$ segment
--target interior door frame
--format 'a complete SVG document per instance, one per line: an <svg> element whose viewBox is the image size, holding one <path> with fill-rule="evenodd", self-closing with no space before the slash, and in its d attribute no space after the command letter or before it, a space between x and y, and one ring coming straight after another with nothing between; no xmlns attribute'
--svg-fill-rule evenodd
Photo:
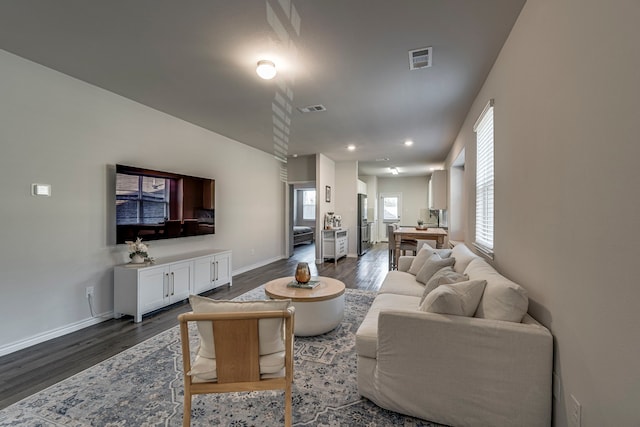
<svg viewBox="0 0 640 427"><path fill-rule="evenodd" d="M387 231L386 230L387 224L396 223L396 222L401 223L402 217L402 192L387 192L385 193L380 193L379 197L378 210L378 231L379 241L388 241ZM384 198L391 198L395 197L398 199L398 215L397 220L384 220Z"/></svg>

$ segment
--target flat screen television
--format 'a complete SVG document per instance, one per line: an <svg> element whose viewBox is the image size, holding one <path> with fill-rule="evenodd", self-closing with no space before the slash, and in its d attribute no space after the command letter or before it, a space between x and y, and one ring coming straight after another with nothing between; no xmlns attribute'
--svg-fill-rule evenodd
<svg viewBox="0 0 640 427"><path fill-rule="evenodd" d="M196 177L123 165L116 165L115 193L116 213L116 243L123 243L136 240L140 236L144 241L215 234L215 179Z"/></svg>

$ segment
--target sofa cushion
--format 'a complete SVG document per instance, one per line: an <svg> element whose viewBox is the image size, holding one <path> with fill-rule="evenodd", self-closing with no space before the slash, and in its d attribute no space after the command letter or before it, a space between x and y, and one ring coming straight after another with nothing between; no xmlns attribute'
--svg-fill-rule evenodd
<svg viewBox="0 0 640 427"><path fill-rule="evenodd" d="M413 274L415 277L420 270L428 258L436 252L429 246L425 245L419 250L417 254L413 260L411 265L407 273Z"/></svg>
<svg viewBox="0 0 640 427"><path fill-rule="evenodd" d="M260 311L285 310L290 306L291 300L285 300L244 301L246 302L214 300L208 298L195 295L191 295L189 299L193 312L198 313L243 312ZM260 356L285 351L283 323L283 319L259 319L259 346ZM213 331L212 325L210 321L200 321L196 322L200 340L200 344L197 354L202 357L213 359L215 358L215 351Z"/></svg>
<svg viewBox="0 0 640 427"><path fill-rule="evenodd" d="M452 252L452 250L443 248L439 249L435 248L431 243L428 242L432 242L434 241L426 240L418 240L420 239L416 240L418 250L425 246L429 248L436 253L442 258L447 258L451 256Z"/></svg>
<svg viewBox="0 0 640 427"><path fill-rule="evenodd" d="M374 300L363 321L356 332L356 349L359 356L373 358L377 358L378 330L378 319L379 313L383 310L404 310L416 312L420 296L413 296L389 294L378 294Z"/></svg>
<svg viewBox="0 0 640 427"><path fill-rule="evenodd" d="M424 284L417 282L415 276L406 272L392 270L388 272L384 280L378 293L381 294L385 293L396 294L419 297L424 293Z"/></svg>
<svg viewBox="0 0 640 427"><path fill-rule="evenodd" d="M416 276L416 281L421 283L426 284L437 271L444 267L451 266L455 264L455 259L452 257L442 259L439 255L434 253L426 260L420 270Z"/></svg>
<svg viewBox="0 0 640 427"><path fill-rule="evenodd" d="M433 313L446 314L470 317L474 315L486 284L485 280L471 280L462 282L450 284L444 284L438 287L428 294L420 306L420 310Z"/></svg>
<svg viewBox="0 0 640 427"><path fill-rule="evenodd" d="M463 273L469 264L473 259L478 259L479 257L475 254L464 244L460 243L453 247L451 256L455 258L456 261L453 267L455 271L459 273Z"/></svg>
<svg viewBox="0 0 640 427"><path fill-rule="evenodd" d="M484 293L474 317L515 322L521 322L528 309L528 298L526 290L519 285L506 278L500 274L483 259L478 258L471 261L465 271L470 279L482 279L487 281Z"/></svg>
<svg viewBox="0 0 640 427"><path fill-rule="evenodd" d="M426 285L420 303L422 303L428 294L439 286L443 284L449 284L461 282L468 280L468 278L466 275L455 272L451 266L447 266L437 271L429 280Z"/></svg>

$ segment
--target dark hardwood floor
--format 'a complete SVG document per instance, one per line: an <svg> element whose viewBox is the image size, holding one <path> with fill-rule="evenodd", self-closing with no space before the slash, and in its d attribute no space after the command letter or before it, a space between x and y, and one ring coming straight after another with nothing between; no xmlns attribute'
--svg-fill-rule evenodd
<svg viewBox="0 0 640 427"><path fill-rule="evenodd" d="M0 358L0 409L73 375L176 325L178 314L189 311L190 305L185 301L144 316L141 323L135 324L130 316L110 320L25 349ZM289 259L281 260L233 277L233 286L224 286L203 294L214 299L232 299L270 280L280 277L293 275L298 262L308 262L313 275L329 276L342 281L349 288L378 291L387 271L388 263L387 243L376 244L366 255L356 258L341 258L336 265L331 261L319 265L315 264L315 245L301 245L296 247L294 255Z"/></svg>

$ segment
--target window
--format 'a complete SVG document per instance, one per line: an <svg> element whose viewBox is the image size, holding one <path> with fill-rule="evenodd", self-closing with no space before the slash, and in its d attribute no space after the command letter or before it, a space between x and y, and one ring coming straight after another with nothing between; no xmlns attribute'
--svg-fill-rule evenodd
<svg viewBox="0 0 640 427"><path fill-rule="evenodd" d="M118 173L116 181L116 224L151 224L160 223L169 217L169 202L168 179L143 176L130 175Z"/></svg>
<svg viewBox="0 0 640 427"><path fill-rule="evenodd" d="M315 214L316 202L316 190L315 189L311 190L305 190L302 192L303 206L303 220L315 220L316 216Z"/></svg>
<svg viewBox="0 0 640 427"><path fill-rule="evenodd" d="M395 222L399 221L400 217L399 215L400 211L400 197L396 195L382 195L382 204L383 212L382 210L383 221L390 222Z"/></svg>
<svg viewBox="0 0 640 427"><path fill-rule="evenodd" d="M494 247L494 134L493 111L493 100L490 100L474 126L474 131L476 134L477 146L476 179L476 219L475 246L487 255L492 256Z"/></svg>

